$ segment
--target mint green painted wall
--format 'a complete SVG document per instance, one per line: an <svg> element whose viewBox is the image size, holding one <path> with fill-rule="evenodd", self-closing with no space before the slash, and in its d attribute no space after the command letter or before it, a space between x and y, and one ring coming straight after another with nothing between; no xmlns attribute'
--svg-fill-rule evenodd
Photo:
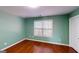
<svg viewBox="0 0 79 59"><path fill-rule="evenodd" d="M19 17L17 17L13 15L11 15L7 13L0 11L0 49L4 48L20 40L24 37L24 26L23 23L24 25L23 21L24 23L23 19L22 19ZM4 45L4 43L7 43L7 45Z"/></svg>
<svg viewBox="0 0 79 59"><path fill-rule="evenodd" d="M51 42L61 43L65 44L69 44L69 23L68 19L69 19L68 15L61 15L59 16L54 16L40 17L26 18L24 19L25 25L25 36L26 38L30 38L36 40L41 40ZM51 38L41 37L37 37L33 35L34 31L33 33L34 29L34 20L44 20L45 19L52 19L53 21L53 26L54 30L53 28L53 34Z"/></svg>

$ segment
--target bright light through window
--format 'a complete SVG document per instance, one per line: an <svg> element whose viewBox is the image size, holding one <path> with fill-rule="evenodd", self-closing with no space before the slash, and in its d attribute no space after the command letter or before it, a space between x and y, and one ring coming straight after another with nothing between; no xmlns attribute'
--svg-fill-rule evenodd
<svg viewBox="0 0 79 59"><path fill-rule="evenodd" d="M34 36L49 37L52 37L53 23L53 21L51 20L37 20L35 21L34 22Z"/></svg>

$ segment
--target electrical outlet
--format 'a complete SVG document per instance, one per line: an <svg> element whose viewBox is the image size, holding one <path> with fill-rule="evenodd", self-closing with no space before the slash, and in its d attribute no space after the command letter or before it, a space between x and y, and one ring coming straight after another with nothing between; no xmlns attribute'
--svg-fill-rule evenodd
<svg viewBox="0 0 79 59"><path fill-rule="evenodd" d="M6 41L4 44L5 45L7 45Z"/></svg>

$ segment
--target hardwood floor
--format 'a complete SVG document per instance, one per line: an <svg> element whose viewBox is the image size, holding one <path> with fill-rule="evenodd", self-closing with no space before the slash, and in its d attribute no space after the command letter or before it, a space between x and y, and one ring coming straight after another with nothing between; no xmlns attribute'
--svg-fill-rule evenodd
<svg viewBox="0 0 79 59"><path fill-rule="evenodd" d="M25 40L21 42L5 50L7 53L78 53L72 48L67 46L59 45L51 44L40 42L28 40Z"/></svg>

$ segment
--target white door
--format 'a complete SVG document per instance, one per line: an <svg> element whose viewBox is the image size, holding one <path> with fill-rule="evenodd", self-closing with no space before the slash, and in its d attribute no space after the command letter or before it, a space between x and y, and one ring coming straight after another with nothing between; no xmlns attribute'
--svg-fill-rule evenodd
<svg viewBox="0 0 79 59"><path fill-rule="evenodd" d="M75 16L69 19L69 40L70 46L71 46L76 50L79 52L79 15L77 16Z"/></svg>

